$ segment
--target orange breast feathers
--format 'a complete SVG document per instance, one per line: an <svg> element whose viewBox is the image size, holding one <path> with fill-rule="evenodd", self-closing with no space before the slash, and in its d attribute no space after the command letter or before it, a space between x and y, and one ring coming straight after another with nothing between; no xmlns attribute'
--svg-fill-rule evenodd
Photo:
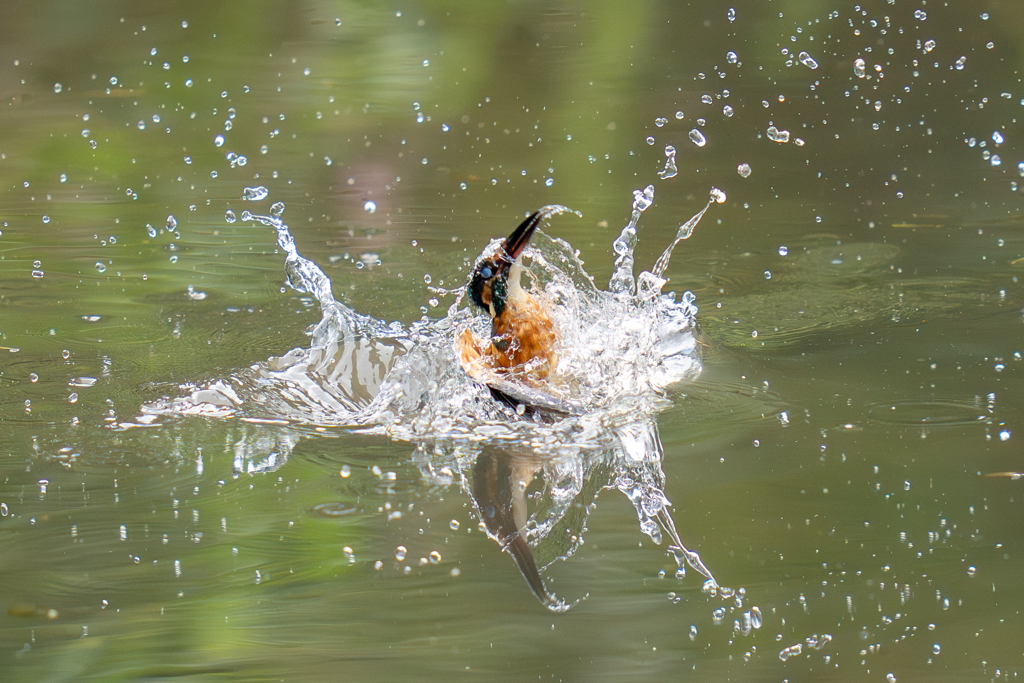
<svg viewBox="0 0 1024 683"><path fill-rule="evenodd" d="M506 378L530 383L549 378L553 373L558 361L555 348L557 340L553 325L548 315L532 296L523 292L521 296L511 299L501 316L492 319L491 340L481 339L466 329L460 339L460 360L469 375L478 379L482 370L490 370Z"/></svg>

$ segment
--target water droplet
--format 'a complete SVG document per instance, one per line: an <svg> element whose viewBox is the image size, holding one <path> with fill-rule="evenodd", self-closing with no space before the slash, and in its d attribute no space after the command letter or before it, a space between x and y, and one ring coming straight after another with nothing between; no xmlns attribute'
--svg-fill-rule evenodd
<svg viewBox="0 0 1024 683"><path fill-rule="evenodd" d="M228 224L234 223L238 220L235 214L232 210L228 209L225 213L225 222L230 223Z"/></svg>
<svg viewBox="0 0 1024 683"><path fill-rule="evenodd" d="M996 145L1000 145L1004 142L1004 138L1000 132L996 131L992 133L991 138Z"/></svg>
<svg viewBox="0 0 1024 683"><path fill-rule="evenodd" d="M917 9L914 13L915 18L920 21L925 21L927 18L927 13L921 9Z"/></svg>
<svg viewBox="0 0 1024 683"><path fill-rule="evenodd" d="M798 55L798 58L801 64L813 70L818 68L818 64L810 54L805 51L801 51Z"/></svg>
<svg viewBox="0 0 1024 683"><path fill-rule="evenodd" d="M552 186L554 182L553 178L547 178L544 183L546 187L550 187Z"/></svg>
<svg viewBox="0 0 1024 683"><path fill-rule="evenodd" d="M439 564L442 558L441 554L437 551L432 551L429 555L429 559L430 563L435 564Z"/></svg>
<svg viewBox="0 0 1024 683"><path fill-rule="evenodd" d="M933 654L937 655L940 654L941 650L941 646L940 645L936 643L937 644L933 644L932 650Z"/></svg>
<svg viewBox="0 0 1024 683"><path fill-rule="evenodd" d="M678 121L679 120L683 119L685 115L683 111L678 111L675 113L675 117Z"/></svg>
<svg viewBox="0 0 1024 683"><path fill-rule="evenodd" d="M790 131L779 130L773 125L767 129L767 137L771 140L780 143L787 143L790 138Z"/></svg>
<svg viewBox="0 0 1024 683"><path fill-rule="evenodd" d="M58 82L57 82L55 83L54 84L54 90L55 94L59 94L62 92L63 88L62 84Z"/></svg>
<svg viewBox="0 0 1024 683"><path fill-rule="evenodd" d="M375 202L371 200L367 200L364 204L364 211L369 214L375 213L377 206Z"/></svg>
<svg viewBox="0 0 1024 683"><path fill-rule="evenodd" d="M713 186L710 192L710 197L711 201L719 204L724 203L727 199L726 193L720 189Z"/></svg>
<svg viewBox="0 0 1024 683"><path fill-rule="evenodd" d="M265 199L269 194L269 190L263 186L258 186L254 187L247 187L243 189L242 199L246 201L259 201Z"/></svg>
<svg viewBox="0 0 1024 683"><path fill-rule="evenodd" d="M736 12L734 8L729 8L727 11L727 18L730 23L734 22L736 18Z"/></svg>
<svg viewBox="0 0 1024 683"><path fill-rule="evenodd" d="M452 519L449 524L449 527L453 530L457 530L460 528L460 524L458 520L454 519Z"/></svg>
<svg viewBox="0 0 1024 683"><path fill-rule="evenodd" d="M733 107L729 105L725 105L723 108L723 114L728 118L734 116L734 111Z"/></svg>
<svg viewBox="0 0 1024 683"><path fill-rule="evenodd" d="M424 274L423 279L426 285L427 284L431 284L432 280L431 275L429 274Z"/></svg>
<svg viewBox="0 0 1024 683"><path fill-rule="evenodd" d="M660 128L664 126L668 121L668 119L663 117L659 117L655 119L655 125Z"/></svg>
<svg viewBox="0 0 1024 683"><path fill-rule="evenodd" d="M169 215L166 220L165 226L167 231L174 231L177 227L177 221L173 215Z"/></svg>
<svg viewBox="0 0 1024 683"><path fill-rule="evenodd" d="M737 170L738 173L741 177L746 178L751 174L751 166L747 163L742 163L738 165Z"/></svg>
<svg viewBox="0 0 1024 683"><path fill-rule="evenodd" d="M707 140L703 133L697 129L692 129L689 133L689 137L692 142L699 147L706 146Z"/></svg>
<svg viewBox="0 0 1024 683"><path fill-rule="evenodd" d="M1005 430L1000 431L999 436L1000 441L1008 441L1011 437L1011 431L1003 429Z"/></svg>
<svg viewBox="0 0 1024 683"><path fill-rule="evenodd" d="M778 248L778 253L780 256L784 256L788 255L788 247L784 245L783 245Z"/></svg>
<svg viewBox="0 0 1024 683"><path fill-rule="evenodd" d="M764 273L765 279L770 280L772 276L772 274L770 270L765 270Z"/></svg>
<svg viewBox="0 0 1024 683"><path fill-rule="evenodd" d="M730 64L736 64L738 61L738 56L734 51L729 51L726 55L727 62Z"/></svg>
<svg viewBox="0 0 1024 683"><path fill-rule="evenodd" d="M400 545L396 547L395 556L396 560L400 561L404 560L407 555L407 547Z"/></svg>
<svg viewBox="0 0 1024 683"><path fill-rule="evenodd" d="M100 273L104 273L106 269L106 266L101 262L96 262L95 266L97 271Z"/></svg>
<svg viewBox="0 0 1024 683"><path fill-rule="evenodd" d="M666 160L664 169L658 172L658 176L663 179L671 178L676 176L678 172L676 164L676 149L670 145L666 145L665 150Z"/></svg>
<svg viewBox="0 0 1024 683"><path fill-rule="evenodd" d="M655 143L655 138L652 136L648 136L645 141L649 145L654 145Z"/></svg>
<svg viewBox="0 0 1024 683"><path fill-rule="evenodd" d="M278 218L282 215L286 205L282 202L276 202L271 205L270 212L272 216Z"/></svg>
<svg viewBox="0 0 1024 683"><path fill-rule="evenodd" d="M966 60L966 56L962 56L957 59L954 65L956 70L963 70Z"/></svg>
<svg viewBox="0 0 1024 683"><path fill-rule="evenodd" d="M710 104L709 105L713 103L713 99L711 95L709 94L704 94L701 99L702 103L706 104Z"/></svg>
<svg viewBox="0 0 1024 683"><path fill-rule="evenodd" d="M935 40L931 39L924 42L923 49L923 53L927 54L928 53L935 49L937 44Z"/></svg>

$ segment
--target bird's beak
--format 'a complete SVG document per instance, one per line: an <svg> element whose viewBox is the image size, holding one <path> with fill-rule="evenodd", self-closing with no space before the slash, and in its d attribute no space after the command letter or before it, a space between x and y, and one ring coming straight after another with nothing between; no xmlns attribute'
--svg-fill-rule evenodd
<svg viewBox="0 0 1024 683"><path fill-rule="evenodd" d="M509 236L505 241L504 248L510 259L513 262L518 258L525 248L534 232L540 223L546 216L543 210L534 213L524 220Z"/></svg>

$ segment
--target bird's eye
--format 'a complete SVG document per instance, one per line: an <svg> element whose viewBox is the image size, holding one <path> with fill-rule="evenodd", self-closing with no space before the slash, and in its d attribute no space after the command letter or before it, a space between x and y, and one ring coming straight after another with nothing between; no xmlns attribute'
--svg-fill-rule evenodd
<svg viewBox="0 0 1024 683"><path fill-rule="evenodd" d="M480 270L480 276L484 279L490 279L493 275L493 270L489 267L485 266Z"/></svg>

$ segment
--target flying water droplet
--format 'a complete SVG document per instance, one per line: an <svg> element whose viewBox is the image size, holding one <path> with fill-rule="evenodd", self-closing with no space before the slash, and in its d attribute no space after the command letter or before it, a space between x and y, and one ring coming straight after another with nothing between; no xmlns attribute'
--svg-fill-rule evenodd
<svg viewBox="0 0 1024 683"><path fill-rule="evenodd" d="M668 119L663 117L659 117L655 119L655 125L660 128L664 126L668 121Z"/></svg>
<svg viewBox="0 0 1024 683"><path fill-rule="evenodd" d="M372 214L376 212L377 206L375 202L371 200L367 200L364 204L364 211L369 214Z"/></svg>
<svg viewBox="0 0 1024 683"><path fill-rule="evenodd" d="M270 194L267 188L263 186L257 186L255 187L247 187L243 189L242 199L248 201L260 201L266 198Z"/></svg>
<svg viewBox="0 0 1024 683"><path fill-rule="evenodd" d="M689 137L692 142L699 147L705 147L707 140L703 133L697 129L692 129L689 133Z"/></svg>
<svg viewBox="0 0 1024 683"><path fill-rule="evenodd" d="M798 55L798 58L801 64L813 70L818 68L818 64L811 55L805 51L801 51Z"/></svg>
<svg viewBox="0 0 1024 683"><path fill-rule="evenodd" d="M861 58L857 58L854 62L854 71L855 75L859 78L866 78L866 65L865 60Z"/></svg>
<svg viewBox="0 0 1024 683"><path fill-rule="evenodd" d="M736 64L738 61L738 56L734 51L729 51L726 55L727 62L730 64Z"/></svg>
<svg viewBox="0 0 1024 683"><path fill-rule="evenodd" d="M710 191L710 200L714 202L719 204L723 203L727 201L727 197L725 192L718 188L713 187Z"/></svg>
<svg viewBox="0 0 1024 683"><path fill-rule="evenodd" d="M671 178L676 176L678 172L676 164L676 149L670 145L666 145L665 150L666 159L664 169L658 172L658 176L663 179Z"/></svg>
<svg viewBox="0 0 1024 683"><path fill-rule="evenodd" d="M780 131L774 126L770 126L767 130L767 137L771 140L780 143L787 143L790 138L790 131Z"/></svg>
<svg viewBox="0 0 1024 683"><path fill-rule="evenodd" d="M738 165L737 170L738 173L741 177L746 178L751 174L751 166L747 163L742 163Z"/></svg>

